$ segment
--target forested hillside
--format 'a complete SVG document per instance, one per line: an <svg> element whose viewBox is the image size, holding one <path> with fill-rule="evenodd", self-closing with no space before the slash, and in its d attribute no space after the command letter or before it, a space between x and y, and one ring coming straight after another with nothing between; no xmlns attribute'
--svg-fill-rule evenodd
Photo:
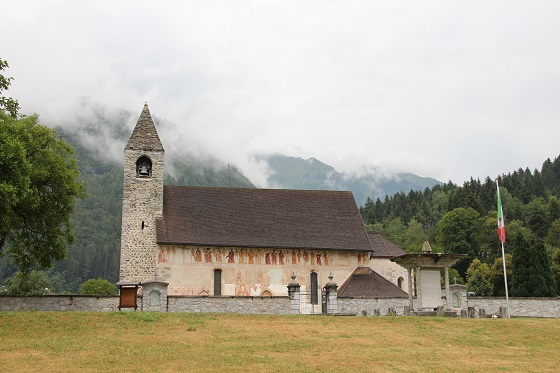
<svg viewBox="0 0 560 373"><path fill-rule="evenodd" d="M472 179L459 186L450 182L420 191L411 191L407 193L397 193L384 199L368 200L360 210L364 221L369 228L377 230L388 236L397 244L410 252L420 252L424 240L428 239L435 252L466 253L469 257L457 264L456 281L468 280L467 268L483 273L491 284L483 284L489 288L481 292L491 294L503 294L503 279L501 259L501 245L497 233L496 181L488 176L483 182ZM512 262L507 266L509 272L516 264L516 251L525 254L531 250L537 250L529 257L538 257L546 248L546 254L531 270L532 276L551 268L556 286L560 287L560 156L553 160L547 159L540 170L519 169L499 177L500 190L505 218L507 236L505 251ZM528 262L524 266L534 265ZM517 263L518 268L524 263Z"/></svg>
<svg viewBox="0 0 560 373"><path fill-rule="evenodd" d="M85 184L88 197L77 202L72 218L72 224L75 236L75 242L69 246L66 260L56 262L53 268L46 273L56 292L78 293L80 284L89 279L103 278L113 283L118 282L121 223L123 170L122 162L115 161L100 149L106 149L109 153L112 146L123 149L131 130L125 126L129 115L124 111L107 119L103 111L98 111L92 120L83 122L78 126L57 129L57 133L74 147L81 178ZM205 156L203 161L186 155L182 160L170 159L165 167L173 170L174 176L166 175L166 185L176 185L243 187L255 187L235 166L223 164L209 156ZM5 258L0 258L0 284L18 270Z"/></svg>

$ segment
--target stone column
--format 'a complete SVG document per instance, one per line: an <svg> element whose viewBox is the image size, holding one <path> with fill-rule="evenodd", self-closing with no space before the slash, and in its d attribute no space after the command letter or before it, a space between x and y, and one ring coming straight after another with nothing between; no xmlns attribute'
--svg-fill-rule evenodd
<svg viewBox="0 0 560 373"><path fill-rule="evenodd" d="M414 311L413 302L413 294L414 292L412 279L412 268L407 268L408 276L408 298L409 306L408 304L409 310L409 312L413 312Z"/></svg>
<svg viewBox="0 0 560 373"><path fill-rule="evenodd" d="M324 287L324 288L327 293L327 314L335 314L338 312L337 303L337 288L338 288L337 284L332 281L333 277L331 273L329 276L329 280L330 280Z"/></svg>
<svg viewBox="0 0 560 373"><path fill-rule="evenodd" d="M288 285L288 292L290 303L290 314L299 314L300 312L300 284L295 281L296 275L293 273L291 277L292 278L292 282Z"/></svg>
<svg viewBox="0 0 560 373"><path fill-rule="evenodd" d="M445 310L451 310L452 308L450 305L450 293L449 274L448 267L445 267L444 272L445 270L445 292L446 296L445 305Z"/></svg>
<svg viewBox="0 0 560 373"><path fill-rule="evenodd" d="M422 276L421 267L417 267L415 270L416 279L415 284L417 299L417 308L418 312L423 310L422 299Z"/></svg>

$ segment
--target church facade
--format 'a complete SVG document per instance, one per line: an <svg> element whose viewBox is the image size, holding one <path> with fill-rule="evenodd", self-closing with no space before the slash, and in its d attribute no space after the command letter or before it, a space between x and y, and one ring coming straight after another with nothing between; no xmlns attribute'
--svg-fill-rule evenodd
<svg viewBox="0 0 560 373"><path fill-rule="evenodd" d="M309 291L313 303L331 275L339 284L348 283L360 267L374 271L385 284L381 287L386 290L391 286L403 292L408 290L407 274L405 269L390 261L391 258L405 253L380 235L365 231L358 209L351 192L239 188L164 186L164 149L146 104L124 150L124 178L120 270L120 280L140 282L159 281L168 282L168 295L199 296L277 296L288 295L287 288L294 274L303 291Z"/></svg>

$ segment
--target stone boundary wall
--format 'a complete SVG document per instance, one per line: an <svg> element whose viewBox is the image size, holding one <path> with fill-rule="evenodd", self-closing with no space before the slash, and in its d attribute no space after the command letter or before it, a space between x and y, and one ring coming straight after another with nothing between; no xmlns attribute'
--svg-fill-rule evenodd
<svg viewBox="0 0 560 373"><path fill-rule="evenodd" d="M286 296L262 297L253 297L249 296L245 297L203 296L167 296L168 312L195 312L218 313L262 314L290 314L290 299Z"/></svg>
<svg viewBox="0 0 560 373"><path fill-rule="evenodd" d="M290 314L290 298L286 296L269 297L197 296L167 296L166 308L160 311L179 312L235 313L250 314ZM45 295L43 296L0 296L0 311L101 311L105 312L118 311L119 296L104 297L73 295ZM408 299L398 298L337 298L337 314L367 316L405 315L408 307ZM509 298L511 317L529 317L560 318L560 298ZM471 317L489 317L493 315L501 315L501 311L506 305L505 297L467 297L467 306L462 309L471 309L475 312ZM142 296L138 297L139 312L142 308Z"/></svg>
<svg viewBox="0 0 560 373"><path fill-rule="evenodd" d="M337 298L338 314L352 314L360 316L382 316L391 315L390 309L394 311L394 315L402 316L405 315L405 309L408 305L408 298L341 298Z"/></svg>
<svg viewBox="0 0 560 373"><path fill-rule="evenodd" d="M510 314L511 317L532 317L555 318L560 318L560 298L509 298ZM475 317L481 317L494 315L501 316L501 307L506 307L506 301L505 297L467 297L467 303L469 308L474 308L475 313ZM480 314L480 310L483 310L483 315Z"/></svg>
<svg viewBox="0 0 560 373"><path fill-rule="evenodd" d="M107 296L99 297L95 296L71 295L44 295L42 296L0 296L0 311L73 311L118 311L119 301L119 296Z"/></svg>

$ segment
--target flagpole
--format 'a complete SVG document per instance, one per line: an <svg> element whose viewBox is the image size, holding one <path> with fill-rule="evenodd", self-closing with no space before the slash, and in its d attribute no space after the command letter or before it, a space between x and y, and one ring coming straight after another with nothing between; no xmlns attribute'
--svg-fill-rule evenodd
<svg viewBox="0 0 560 373"><path fill-rule="evenodd" d="M506 264L504 250L504 245L503 241L501 245L502 255L503 264L504 280L505 287L506 305L506 318L510 318L509 298L508 291L508 284L507 279Z"/></svg>
<svg viewBox="0 0 560 373"><path fill-rule="evenodd" d="M504 283L505 287L506 305L506 318L510 318L509 296L508 291L507 273L506 269L505 252L504 247L505 235L504 233L503 238L500 235L502 258L503 263ZM503 223L503 211L499 211L502 209L500 196L499 191L498 176L496 179L497 191L498 205L498 219L502 218Z"/></svg>

